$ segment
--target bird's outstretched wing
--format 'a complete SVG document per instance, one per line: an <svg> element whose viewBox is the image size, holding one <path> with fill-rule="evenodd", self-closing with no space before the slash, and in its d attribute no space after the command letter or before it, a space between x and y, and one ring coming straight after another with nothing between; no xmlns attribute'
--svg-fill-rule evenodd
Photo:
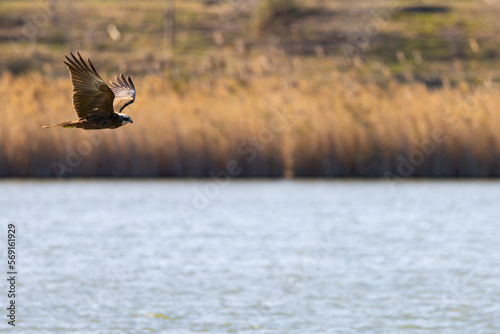
<svg viewBox="0 0 500 334"><path fill-rule="evenodd" d="M88 60L89 66L82 57L78 51L78 58L71 52L71 59L65 55L67 62L63 61L70 71L73 88L73 105L77 115L81 118L85 118L92 115L108 117L114 113L113 104L114 94L97 72L90 59Z"/></svg>
<svg viewBox="0 0 500 334"><path fill-rule="evenodd" d="M136 91L133 83L130 77L128 77L128 81L122 74L118 77L115 77L116 83L110 81L110 88L113 92L115 96L113 107L115 112L119 113L127 106L135 101Z"/></svg>

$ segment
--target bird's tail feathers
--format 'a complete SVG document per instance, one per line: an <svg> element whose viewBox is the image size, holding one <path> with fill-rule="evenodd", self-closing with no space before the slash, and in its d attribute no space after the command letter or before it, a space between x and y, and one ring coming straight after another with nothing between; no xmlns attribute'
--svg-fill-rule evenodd
<svg viewBox="0 0 500 334"><path fill-rule="evenodd" d="M66 128L72 128L77 126L73 123L75 122L69 121L71 122L66 122L50 125L42 126L42 128L49 128L56 127L60 126Z"/></svg>
<svg viewBox="0 0 500 334"><path fill-rule="evenodd" d="M55 124L51 125L47 125L41 127L43 128L47 128L56 127L60 125L61 124Z"/></svg>

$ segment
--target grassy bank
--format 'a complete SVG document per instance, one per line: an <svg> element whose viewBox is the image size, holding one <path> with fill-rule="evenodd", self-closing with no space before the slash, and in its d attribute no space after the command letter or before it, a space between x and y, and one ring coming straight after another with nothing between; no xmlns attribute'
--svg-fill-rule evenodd
<svg viewBox="0 0 500 334"><path fill-rule="evenodd" d="M500 136L497 131L500 119L494 109L500 98L497 86L500 79L500 26L498 22L500 4L489 1L384 1L262 0L206 1L196 0L176 1L174 30L171 1L59 1L57 7L49 7L55 1L0 1L0 94L2 121L0 125L0 176L35 177L122 176L149 176L193 177L228 174L242 177L271 176L390 177L489 177L499 175ZM112 131L92 132L64 129L41 129L43 125L75 119L71 103L71 88L67 70L60 60L71 50L80 50L85 57L91 57L104 79L121 72L133 76L137 89L137 101L124 111L134 119L134 124Z"/></svg>
<svg viewBox="0 0 500 334"><path fill-rule="evenodd" d="M495 107L500 103L500 92L485 74L483 81L474 86L463 82L454 86L432 91L419 82L402 85L393 80L390 75L362 83L353 72L343 72L326 61L321 69L312 70L309 64L285 55L244 63L226 59L226 70L189 80L178 75L136 77L137 101L126 110L135 122L120 129L97 132L74 129L41 129L42 125L75 119L70 98L71 85L67 78L50 79L39 74L21 76L3 75L0 79L0 95L2 99L2 120L0 127L0 176L75 176L145 176L197 177L226 172L235 176L252 176L417 177L425 176L451 177L456 176L487 177L500 175L500 117Z"/></svg>

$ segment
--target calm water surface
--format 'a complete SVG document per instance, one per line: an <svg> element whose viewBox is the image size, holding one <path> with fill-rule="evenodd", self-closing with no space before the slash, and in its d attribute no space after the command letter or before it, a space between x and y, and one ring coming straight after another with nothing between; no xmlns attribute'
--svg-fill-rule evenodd
<svg viewBox="0 0 500 334"><path fill-rule="evenodd" d="M2 284L0 332L37 333L337 333L500 333L500 236L499 215L500 181L443 182L435 181L398 183L359 181L232 181L226 185L209 181L116 181L94 180L90 181L0 181L0 211L2 226L1 264L6 269L6 236L8 223L16 223L18 234L18 272L17 325L15 330L6 324L7 284Z"/></svg>

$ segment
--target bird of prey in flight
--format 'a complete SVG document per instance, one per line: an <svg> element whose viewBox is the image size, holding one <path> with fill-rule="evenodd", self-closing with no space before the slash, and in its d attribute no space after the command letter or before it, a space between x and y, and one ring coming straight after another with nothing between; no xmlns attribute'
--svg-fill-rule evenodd
<svg viewBox="0 0 500 334"><path fill-rule="evenodd" d="M101 78L89 58L87 64L78 51L77 53L78 57L71 53L72 59L65 55L67 62L63 61L67 66L70 72L73 86L73 106L79 118L78 120L43 126L44 128L60 126L66 128L81 128L86 130L107 129L112 129L120 127L128 123L133 123L129 116L121 113L124 108L135 101L136 91L133 83L130 77L126 79L123 74L115 78L117 83L110 82L110 86Z"/></svg>

